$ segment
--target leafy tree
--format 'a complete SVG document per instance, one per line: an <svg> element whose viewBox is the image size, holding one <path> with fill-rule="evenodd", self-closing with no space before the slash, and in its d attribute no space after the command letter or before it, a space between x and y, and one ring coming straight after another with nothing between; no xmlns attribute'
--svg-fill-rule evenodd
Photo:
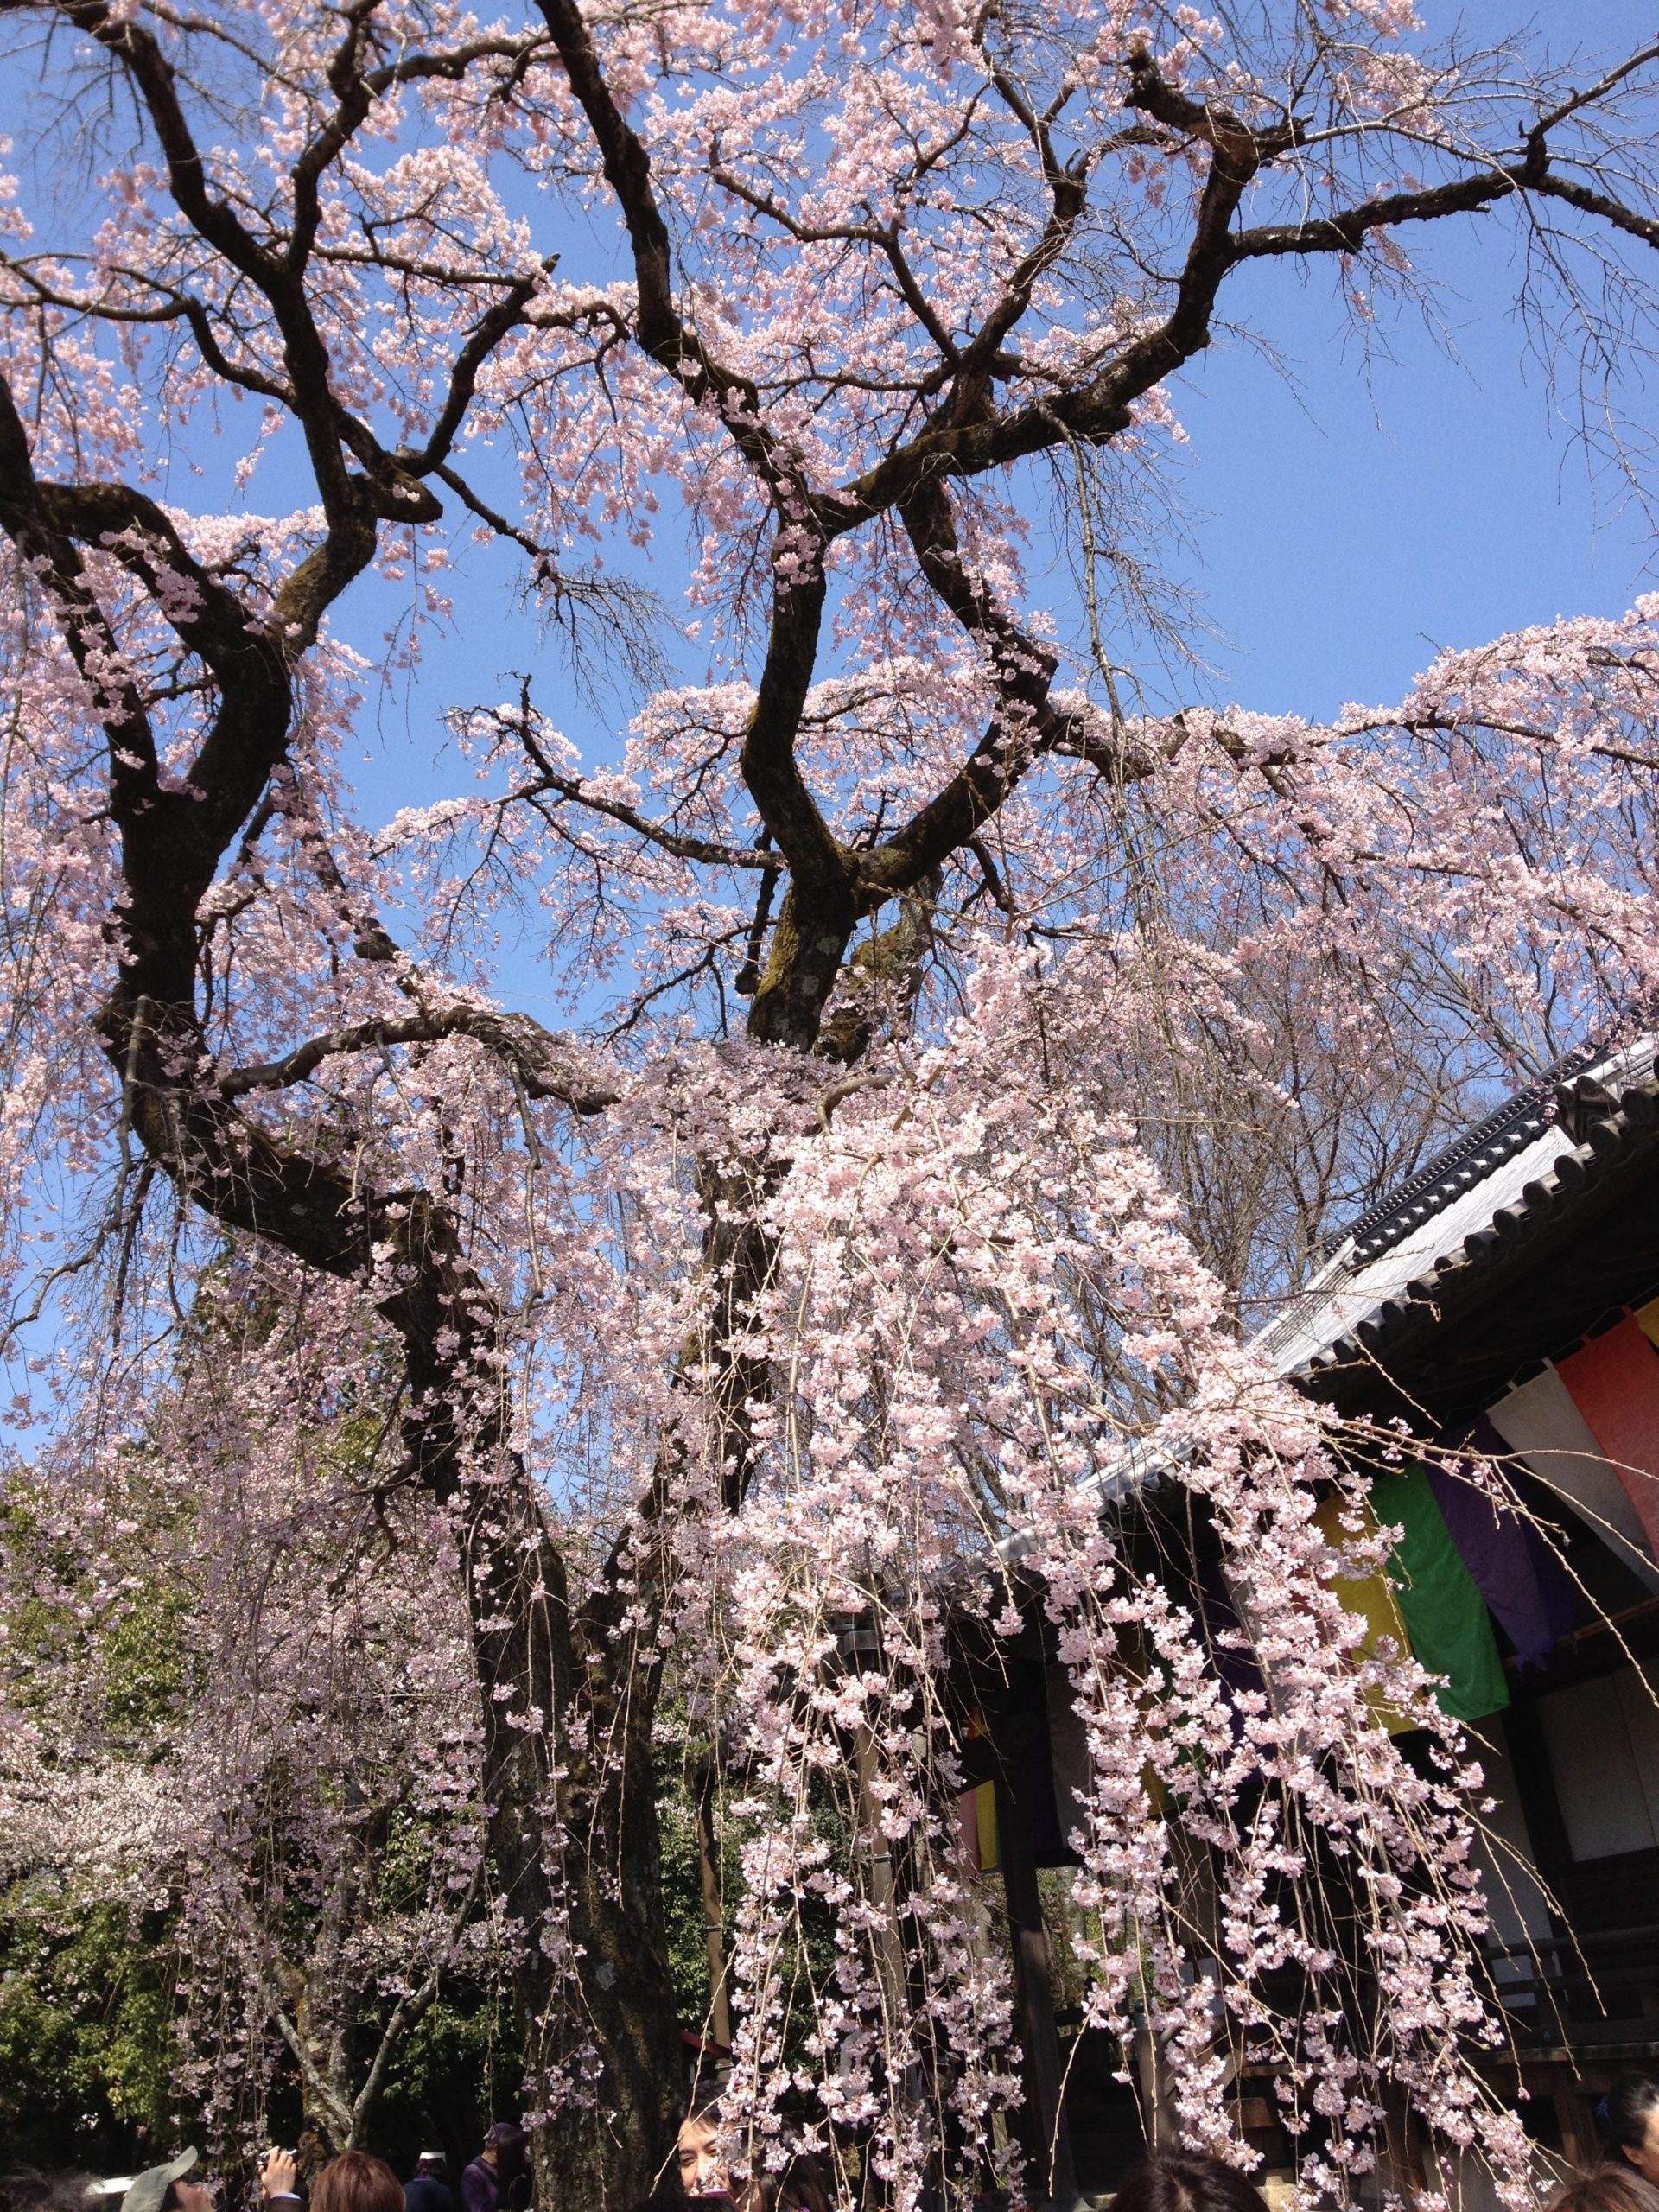
<svg viewBox="0 0 1659 2212"><path fill-rule="evenodd" d="M0 1899L0 2128L13 2161L129 2171L147 2145L168 2141L173 2113L173 1995L164 1916L135 1916L124 1904L101 1905L70 1897L39 1878L10 1882Z"/></svg>
<svg viewBox="0 0 1659 2212"><path fill-rule="evenodd" d="M396 1577L383 1573L391 1531L354 1546L365 1416L347 1401L301 1438L298 1471L266 1447L257 1409L233 1415L214 1376L229 1313L222 1286L205 1298L178 1391L155 1408L147 1434L84 1466L73 1521L39 1479L15 1471L0 1538L12 1604L4 1615L15 1824L7 1839L13 1913L3 1952L13 2037L35 2055L21 2073L33 2132L71 2159L88 2126L99 2142L137 2126L159 2138L177 2110L222 2144L279 2123L323 2153L372 2140L389 2088L408 2107L445 2049L464 2069L448 2101L464 2142L467 2098L489 2104L502 2066L498 1918L476 1809L477 1730L466 1717L464 1627L415 1529L401 1531ZM179 1418L216 1445L181 1480L168 1471ZM419 2054L404 2049L442 1997L442 2012ZM266 1319L253 1301L251 1335L267 1340ZM508 2030L506 2070L523 2064Z"/></svg>

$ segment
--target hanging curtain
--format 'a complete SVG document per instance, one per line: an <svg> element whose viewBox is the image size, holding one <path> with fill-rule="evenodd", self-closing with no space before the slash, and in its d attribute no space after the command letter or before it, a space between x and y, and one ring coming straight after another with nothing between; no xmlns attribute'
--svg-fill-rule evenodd
<svg viewBox="0 0 1659 2212"><path fill-rule="evenodd" d="M1597 1440L1555 1369L1548 1366L1487 1409L1490 1421L1512 1451L1523 1457L1535 1473L1580 1516L1650 1589L1659 1592L1659 1572L1634 1503L1600 1452Z"/></svg>
<svg viewBox="0 0 1659 2212"><path fill-rule="evenodd" d="M1560 1377L1634 1506L1646 1535L1649 1550L1659 1555L1659 1356L1637 1318L1630 1315L1558 1363Z"/></svg>
<svg viewBox="0 0 1659 2212"><path fill-rule="evenodd" d="M996 1871L1001 1864L999 1839L996 1819L995 1784L988 1780L961 1793L957 1799L959 1828L965 1857L970 1866L982 1873Z"/></svg>
<svg viewBox="0 0 1659 2212"><path fill-rule="evenodd" d="M1365 1633L1355 1656L1361 1660L1378 1658L1380 1639L1390 1637L1403 1654L1411 1652L1410 1640L1389 1575L1380 1567L1357 1577L1337 1575L1332 1585L1344 1608L1365 1623ZM1347 1505L1340 1494L1333 1491L1319 1504L1313 1520L1328 1543L1338 1550L1351 1539L1343 1524ZM1367 1693L1370 1704L1392 1735L1412 1728L1412 1720L1389 1704L1381 1690L1374 1687ZM1368 1510L1361 1516L1360 1537L1375 1536L1376 1519Z"/></svg>
<svg viewBox="0 0 1659 2212"><path fill-rule="evenodd" d="M1487 1608L1508 1636L1522 1666L1541 1667L1573 1621L1573 1592L1565 1573L1539 1534L1518 1511L1503 1508L1491 1493L1459 1475L1455 1468L1437 1464L1428 1470L1428 1484L1459 1556ZM1459 1443L1489 1459L1506 1452L1505 1441L1483 1420Z"/></svg>
<svg viewBox="0 0 1659 2212"><path fill-rule="evenodd" d="M1509 1706L1510 1693L1485 1602L1459 1551L1424 1467L1414 1463L1400 1472L1382 1475L1371 1484L1370 1505L1379 1524L1400 1526L1402 1534L1389 1559L1389 1574L1414 1653L1425 1670L1445 1678L1433 1693L1443 1711L1455 1719L1471 1721Z"/></svg>

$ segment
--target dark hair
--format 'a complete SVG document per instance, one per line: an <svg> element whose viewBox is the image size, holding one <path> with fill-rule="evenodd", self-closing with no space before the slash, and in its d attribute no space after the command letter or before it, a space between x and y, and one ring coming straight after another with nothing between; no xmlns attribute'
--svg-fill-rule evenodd
<svg viewBox="0 0 1659 2212"><path fill-rule="evenodd" d="M1619 2077L1597 2107L1602 2124L1604 2145L1611 2154L1628 2147L1639 2150L1644 2140L1649 2116L1659 2101L1659 2084L1644 2075L1627 2075Z"/></svg>
<svg viewBox="0 0 1659 2212"><path fill-rule="evenodd" d="M1570 2181L1551 2199L1548 2212L1659 2212L1659 2191L1625 2160L1602 2166Z"/></svg>
<svg viewBox="0 0 1659 2212"><path fill-rule="evenodd" d="M810 2152L798 2152L777 2181L776 2202L779 2212L830 2212L830 2200L817 2158Z"/></svg>
<svg viewBox="0 0 1659 2212"><path fill-rule="evenodd" d="M358 2151L346 2151L327 2163L319 2173L311 2188L311 2212L404 2212L404 2188L391 2167L383 2161Z"/></svg>
<svg viewBox="0 0 1659 2212"><path fill-rule="evenodd" d="M1243 2173L1217 2159L1200 2152L1152 2152L1129 2169L1120 2185L1112 2212L1266 2212L1265 2200ZM1659 2205L1644 2211L1659 2212Z"/></svg>
<svg viewBox="0 0 1659 2212"><path fill-rule="evenodd" d="M86 2195L91 2177L80 2173L44 2173L30 2168L0 2176L0 2212L85 2212Z"/></svg>

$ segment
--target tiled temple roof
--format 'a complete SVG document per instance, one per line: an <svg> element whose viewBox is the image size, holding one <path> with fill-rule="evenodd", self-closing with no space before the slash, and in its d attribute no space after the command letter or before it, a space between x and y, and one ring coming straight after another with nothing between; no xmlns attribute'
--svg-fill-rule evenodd
<svg viewBox="0 0 1659 2212"><path fill-rule="evenodd" d="M1632 1295L1644 1295L1658 1274L1659 1088L1651 1034L1614 1050L1588 1047L1488 1116L1356 1223L1302 1295L1255 1340L1280 1372L1338 1402L1387 1395L1365 1389L1366 1376L1409 1389L1434 1336L1490 1308L1488 1373L1541 1360L1577 1341ZM1564 1264L1516 1311L1497 1308L1503 1292L1557 1254ZM1567 1266L1567 1254L1593 1233L1592 1245Z"/></svg>

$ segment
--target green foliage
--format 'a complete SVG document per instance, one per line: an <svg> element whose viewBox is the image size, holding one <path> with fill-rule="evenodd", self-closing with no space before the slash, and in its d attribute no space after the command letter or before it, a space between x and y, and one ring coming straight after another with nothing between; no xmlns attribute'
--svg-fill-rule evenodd
<svg viewBox="0 0 1659 2212"><path fill-rule="evenodd" d="M168 1915L86 1894L72 1869L18 1869L0 1891L0 2134L10 2158L49 2165L121 2170L171 2132L174 1986ZM90 1588L79 1549L55 1532L23 1473L15 1474L0 1492L0 1559L8 1599L3 1614L6 1700L14 1715L38 1723L57 1757L76 1753L60 1732L66 1713L83 1737L108 1750L152 1738L190 1694L186 1638L179 1632L190 1601L177 1579L154 1571L169 1548L167 1528L135 1459L134 1509L117 1540L101 1593Z"/></svg>
<svg viewBox="0 0 1659 2212"><path fill-rule="evenodd" d="M162 1727L188 1698L194 1686L187 1626L193 1594L173 1564L186 1550L180 1521L188 1507L145 1479L144 1460L137 1452L128 1456L121 1525L101 1536L103 1590L92 1588L83 1552L53 1532L22 1471L15 1471L0 1493L0 1567L3 1567L6 1694L13 1711L30 1719L61 1716L65 1677L79 1683L84 1697L79 1726L106 1745L138 1739Z"/></svg>
<svg viewBox="0 0 1659 2212"><path fill-rule="evenodd" d="M40 1881L17 1882L0 1897L0 2133L10 2158L43 2165L129 2170L146 2144L170 2139L173 1996L166 1921L157 1914L134 1918L122 1904L70 1904Z"/></svg>
<svg viewBox="0 0 1659 2212"><path fill-rule="evenodd" d="M684 1743L659 1735L657 1749L658 1806L663 1864L663 1899L671 1976L678 2018L684 2026L702 2032L709 2013L709 1975L696 1802L687 1769ZM722 1895L728 1899L735 1894L736 1859L734 1841L725 1838ZM728 1913L725 1934L728 1955L731 1930Z"/></svg>
<svg viewBox="0 0 1659 2212"><path fill-rule="evenodd" d="M372 2145L402 2171L410 2170L422 2149L442 2148L449 2158L452 2177L464 2161L473 2157L492 2118L516 2114L521 2101L523 2054L509 1992L499 1978L474 1981L459 1977L428 2012L394 2059L375 2119Z"/></svg>

